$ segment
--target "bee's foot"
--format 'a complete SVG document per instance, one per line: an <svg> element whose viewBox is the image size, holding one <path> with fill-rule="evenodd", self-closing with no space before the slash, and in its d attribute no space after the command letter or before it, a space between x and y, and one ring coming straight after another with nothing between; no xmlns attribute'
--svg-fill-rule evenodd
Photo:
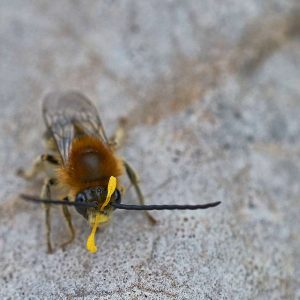
<svg viewBox="0 0 300 300"><path fill-rule="evenodd" d="M147 212L147 216L149 221L151 224L151 225L155 225L159 223L158 222L151 214Z"/></svg>
<svg viewBox="0 0 300 300"><path fill-rule="evenodd" d="M63 250L61 251L66 251L66 247L73 242L74 238L73 238L71 239L70 239L64 242L60 245L60 248Z"/></svg>
<svg viewBox="0 0 300 300"><path fill-rule="evenodd" d="M54 250L53 252L53 249L51 245L48 245L47 250L48 255L49 254L53 254Z"/></svg>
<svg viewBox="0 0 300 300"><path fill-rule="evenodd" d="M24 169L20 168L18 168L15 173L17 176L24 178L25 177L25 173Z"/></svg>

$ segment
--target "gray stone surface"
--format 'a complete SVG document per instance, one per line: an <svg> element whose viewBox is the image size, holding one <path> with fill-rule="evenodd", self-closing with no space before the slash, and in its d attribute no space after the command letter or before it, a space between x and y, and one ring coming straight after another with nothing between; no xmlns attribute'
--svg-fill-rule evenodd
<svg viewBox="0 0 300 300"><path fill-rule="evenodd" d="M300 43L300 1L211 0L177 1L14 1L1 1L0 8L0 104L0 288L0 299L259 299L300 299L300 244L299 240L300 192ZM41 207L22 202L17 198L20 192L39 193L40 183L29 184L13 175L19 166L29 166L34 157L43 151L41 136L44 130L40 109L41 97L47 90L76 88L90 97L97 106L108 132L112 133L120 116L128 119L128 139L120 154L128 159L139 172L148 203L195 203L219 200L223 203L216 209L188 212L156 212L152 214L161 222L153 228L139 212L117 212L110 226L98 234L97 242L100 249L94 256L86 252L84 243L90 230L79 215L73 214L77 230L76 241L64 252L57 247L67 233L58 208L53 209L54 224L53 237L57 250L53 255L47 255L44 237L44 215ZM126 201L134 203L134 194L128 193Z"/></svg>

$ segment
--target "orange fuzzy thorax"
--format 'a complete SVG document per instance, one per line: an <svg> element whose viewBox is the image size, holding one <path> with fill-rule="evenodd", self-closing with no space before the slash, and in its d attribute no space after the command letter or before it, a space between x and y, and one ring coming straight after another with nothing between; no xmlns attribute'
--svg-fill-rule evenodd
<svg viewBox="0 0 300 300"><path fill-rule="evenodd" d="M72 143L68 162L58 168L58 178L62 185L68 186L72 194L77 194L78 192L90 187L103 186L107 186L110 176L119 177L123 172L123 164L121 160L114 155L113 151L98 138L91 136L84 136L73 140Z"/></svg>

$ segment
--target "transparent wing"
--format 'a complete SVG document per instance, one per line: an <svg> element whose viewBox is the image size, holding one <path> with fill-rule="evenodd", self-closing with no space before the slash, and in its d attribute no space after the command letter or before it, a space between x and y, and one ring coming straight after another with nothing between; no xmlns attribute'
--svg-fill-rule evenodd
<svg viewBox="0 0 300 300"><path fill-rule="evenodd" d="M83 135L90 135L100 137L105 144L108 144L108 140L101 122L100 118L94 105L85 96L78 92L74 91L68 91L66 92L54 92L47 94L44 99L42 108L44 120L48 129L51 133L56 143L59 152L65 164L68 160L69 151L73 139L78 136Z"/></svg>

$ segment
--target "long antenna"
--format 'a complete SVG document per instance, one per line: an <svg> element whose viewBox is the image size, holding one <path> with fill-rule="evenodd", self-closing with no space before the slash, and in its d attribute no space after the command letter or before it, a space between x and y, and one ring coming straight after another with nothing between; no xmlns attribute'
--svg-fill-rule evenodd
<svg viewBox="0 0 300 300"><path fill-rule="evenodd" d="M76 202L58 200L46 199L42 199L34 196L24 195L26 194L21 194L20 197L26 201L37 203L51 204L62 205L72 206L79 207L95 208L99 206L98 205L97 202L90 202L86 203Z"/></svg>
<svg viewBox="0 0 300 300"><path fill-rule="evenodd" d="M148 210L189 210L206 209L217 206L222 202L220 201L214 202L204 204L190 205L175 205L177 204L171 205L130 205L113 202L109 204L116 209L145 211ZM98 207L98 202L87 202L83 203L79 202L45 199L38 198L38 197L21 194L20 197L25 200L36 203L52 204L59 205L63 205L79 207L94 208Z"/></svg>
<svg viewBox="0 0 300 300"><path fill-rule="evenodd" d="M130 210L190 210L205 209L218 206L221 202L219 200L218 202L214 202L205 204L193 205L129 205L118 203L111 202L111 206L112 206L117 209Z"/></svg>

